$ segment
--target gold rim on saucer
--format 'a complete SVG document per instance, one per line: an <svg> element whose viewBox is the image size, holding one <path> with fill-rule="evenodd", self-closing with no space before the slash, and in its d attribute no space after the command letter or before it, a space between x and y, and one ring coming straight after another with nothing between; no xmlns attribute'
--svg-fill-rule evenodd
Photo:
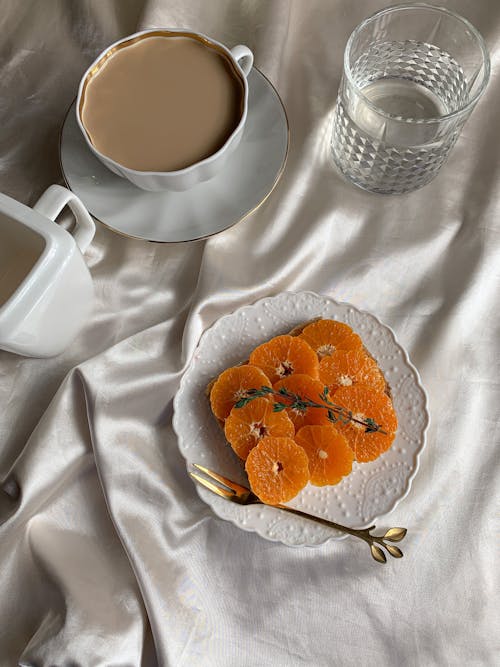
<svg viewBox="0 0 500 667"><path fill-rule="evenodd" d="M288 157L290 145L290 127L288 117L285 106L278 92L270 80L261 70L254 66L253 68L265 79L276 95L282 107L285 119L287 130L287 142L285 154L281 165L269 191L254 207L223 230L191 239L176 241L161 241L133 235L123 232L114 228L96 216L90 211L92 217L105 227L114 233L125 238L153 243L175 245L206 240L224 232L234 227L249 217L265 203L275 189L284 171ZM74 192L65 173L62 162L62 136L67 117L76 100L76 96L74 97L65 114L59 131L58 156L61 173L65 184L70 190ZM137 187L132 184L131 187Z"/></svg>

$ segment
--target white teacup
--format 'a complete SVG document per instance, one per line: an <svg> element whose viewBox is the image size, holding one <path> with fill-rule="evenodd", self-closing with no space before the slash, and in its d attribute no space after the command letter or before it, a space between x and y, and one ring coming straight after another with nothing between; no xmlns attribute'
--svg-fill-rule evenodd
<svg viewBox="0 0 500 667"><path fill-rule="evenodd" d="M5 195L0 193L0 349L26 356L41 357L55 356L64 350L73 340L89 316L93 302L93 286L91 277L82 255L86 250L94 237L95 227L94 222L81 202L72 192L59 185L53 185L47 189L32 209ZM74 230L70 233L54 222L58 215L67 204L77 220Z"/></svg>
<svg viewBox="0 0 500 667"><path fill-rule="evenodd" d="M223 167L228 157L237 147L241 139L247 116L248 98L248 90L247 77L253 65L253 54L247 46L239 45L229 49L220 43L200 33L187 30L167 29L155 29L135 33L116 42L103 51L87 70L80 81L76 106L77 122L89 148L99 160L113 172L145 190L152 191L170 190L182 191L211 178ZM243 88L242 113L238 123L223 145L214 153L184 168L173 171L141 171L127 167L99 151L93 144L82 119L82 114L87 86L109 59L119 50L124 49L150 37L179 36L192 38L226 56L230 63Z"/></svg>

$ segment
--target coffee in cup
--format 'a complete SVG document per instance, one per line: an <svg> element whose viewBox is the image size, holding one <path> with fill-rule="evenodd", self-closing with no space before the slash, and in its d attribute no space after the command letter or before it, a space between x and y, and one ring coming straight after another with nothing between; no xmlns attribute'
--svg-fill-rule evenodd
<svg viewBox="0 0 500 667"><path fill-rule="evenodd" d="M117 51L105 63L87 87L81 112L82 122L93 144L99 151L128 168L141 171L172 171L182 169L210 156L222 147L237 126L242 116L244 90L243 81L225 54L191 37L171 35L148 37Z"/></svg>
<svg viewBox="0 0 500 667"><path fill-rule="evenodd" d="M247 86L245 72L249 71L253 57L246 47L235 47L232 52L216 42L196 33L181 31L155 30L141 33L121 41L104 52L85 75L80 88L77 117L88 143L99 158L117 173L148 189L162 189L162 187L148 187L153 181L141 178L141 174L176 174L214 160L240 132L245 121L247 102ZM251 59L244 71L237 61L242 58ZM200 174L203 181L212 174ZM130 178L130 174L138 175L138 181Z"/></svg>

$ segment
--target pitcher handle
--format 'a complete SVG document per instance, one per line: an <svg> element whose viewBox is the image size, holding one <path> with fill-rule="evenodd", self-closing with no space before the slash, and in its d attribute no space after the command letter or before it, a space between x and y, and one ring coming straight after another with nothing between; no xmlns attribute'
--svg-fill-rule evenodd
<svg viewBox="0 0 500 667"><path fill-rule="evenodd" d="M49 187L41 196L32 208L44 216L54 221L65 206L68 205L75 217L76 223L75 229L71 232L82 254L84 254L91 242L95 234L95 223L79 198L72 192L68 188L55 184Z"/></svg>

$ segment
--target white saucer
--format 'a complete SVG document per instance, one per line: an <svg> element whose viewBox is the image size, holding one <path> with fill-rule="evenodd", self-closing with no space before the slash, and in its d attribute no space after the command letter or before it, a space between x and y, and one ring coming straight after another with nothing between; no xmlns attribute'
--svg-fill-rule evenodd
<svg viewBox="0 0 500 667"><path fill-rule="evenodd" d="M117 233L137 239L158 242L185 242L206 238L231 227L257 208L273 190L283 171L288 151L289 129L285 110L277 92L267 78L255 67L248 76L249 92L248 118L240 145L229 158L224 168L212 179L185 192L149 192L142 190L108 170L89 150L76 122L74 102L71 106L63 124L60 142L60 159L63 176L69 188L77 194L94 217Z"/></svg>

